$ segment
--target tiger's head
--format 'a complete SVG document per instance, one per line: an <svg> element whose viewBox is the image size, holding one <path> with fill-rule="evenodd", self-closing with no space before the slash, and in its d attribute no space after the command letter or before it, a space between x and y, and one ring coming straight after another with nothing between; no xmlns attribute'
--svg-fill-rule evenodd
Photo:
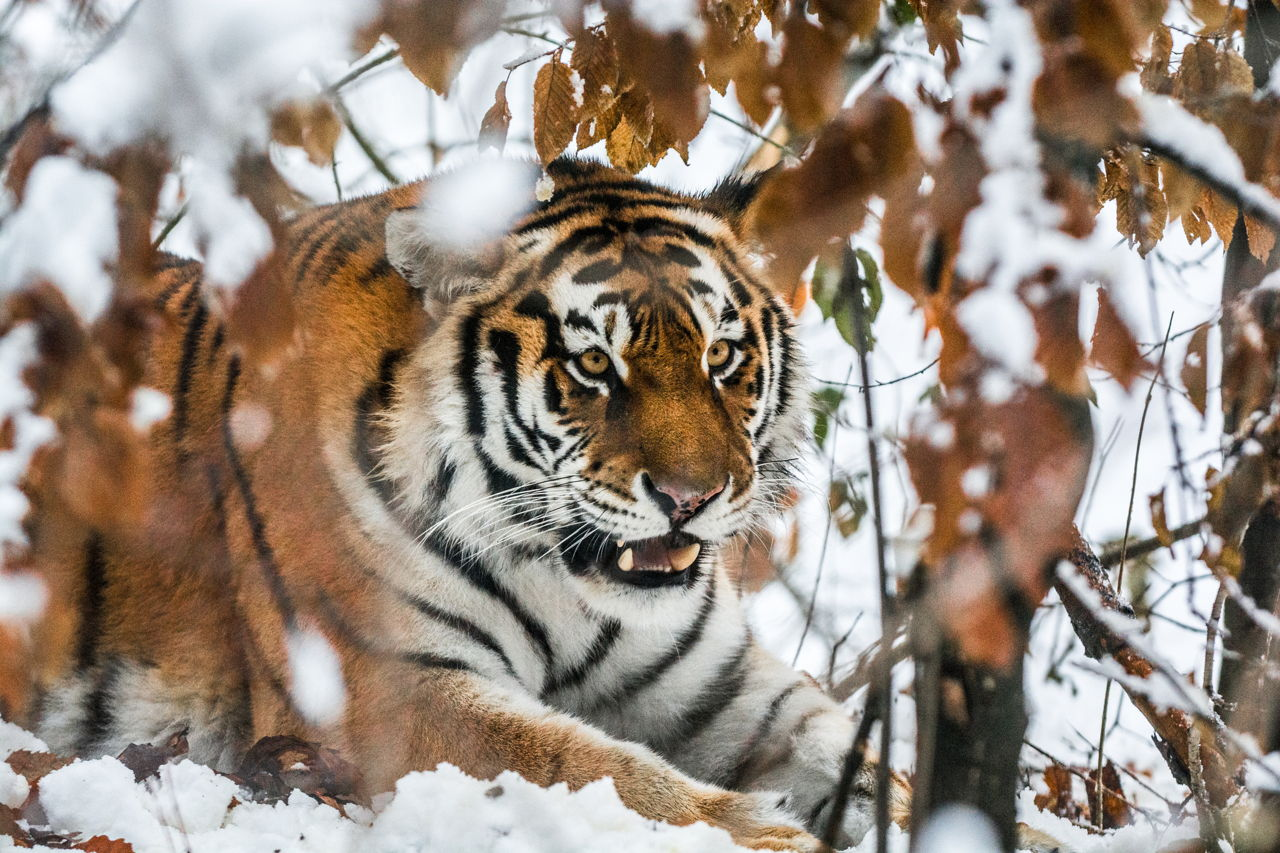
<svg viewBox="0 0 1280 853"><path fill-rule="evenodd" d="M756 187L751 180L729 180L705 196L671 192L609 168L579 161L558 161L548 170L555 187L550 199L527 208L496 242L461 255L431 234L432 185L426 186L422 208L393 213L387 224L388 258L424 295L439 325L402 373L384 460L401 486L401 498L433 520L436 531L473 550L511 546L529 553L560 554L564 570L594 597L689 589L704 573L715 547L758 524L788 485L801 431L804 374L787 304L758 277L741 230Z"/></svg>

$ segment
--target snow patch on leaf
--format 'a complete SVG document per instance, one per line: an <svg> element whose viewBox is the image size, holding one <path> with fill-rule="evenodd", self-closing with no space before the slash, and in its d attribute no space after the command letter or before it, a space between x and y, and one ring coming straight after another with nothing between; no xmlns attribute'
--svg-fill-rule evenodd
<svg viewBox="0 0 1280 853"><path fill-rule="evenodd" d="M60 288L73 308L89 323L97 319L110 302L113 284L105 266L117 259L116 214L117 185L108 175L86 168L67 156L50 156L41 159L30 172L22 204L0 226L0 288L11 290L49 279Z"/></svg>

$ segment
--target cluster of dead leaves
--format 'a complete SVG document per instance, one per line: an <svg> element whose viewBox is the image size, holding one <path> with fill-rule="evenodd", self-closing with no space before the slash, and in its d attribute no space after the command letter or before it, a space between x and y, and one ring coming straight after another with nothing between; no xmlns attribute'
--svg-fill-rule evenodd
<svg viewBox="0 0 1280 853"><path fill-rule="evenodd" d="M632 173L657 162L671 150L687 160L688 146L707 120L710 90L726 95L730 84L743 111L756 125L763 125L777 107L782 107L793 126L805 134L821 128L838 110L843 92L842 63L851 41L871 35L881 15L878 0L824 0L815 4L816 20L806 15L805 3L762 2L758 0L718 0L700 5L698 18L683 30L654 32L627 1L604 2L605 21L592 27L583 27L582 4L562 4L561 21L570 35L570 44L549 52L550 59L540 68L534 83L534 144L544 164L562 153L572 141L580 151L603 141L611 163ZM501 148L510 119L504 82L495 93L495 101L482 122L482 145ZM780 37L781 51L771 50L771 38ZM756 33L763 21L770 31L764 38Z"/></svg>
<svg viewBox="0 0 1280 853"><path fill-rule="evenodd" d="M284 800L296 789L344 814L346 804L369 805L360 797L361 777L357 770L333 750L290 736L274 736L261 739L246 753L235 773L226 774L252 802L272 803ZM125 841L98 835L84 840L75 835L57 832L45 826L45 816L39 802L39 782L50 773L72 763L73 759L51 753L20 750L11 754L6 761L14 772L25 778L30 787L27 799L18 809L0 805L0 835L8 835L17 848L46 847L106 853L133 853L134 847ZM189 747L185 731L174 734L163 744L130 744L116 758L132 772L136 783L157 779L162 766L186 757ZM229 807L235 808L241 800L233 799Z"/></svg>
<svg viewBox="0 0 1280 853"><path fill-rule="evenodd" d="M1047 792L1036 795L1034 801L1038 809L1068 820L1079 826L1089 826L1094 832L1128 826L1133 820L1132 809L1124 793L1119 772L1110 760L1102 766L1100 792L1098 786L1099 776L1098 767L1072 767L1060 764L1050 764L1042 773ZM1084 798L1079 798L1076 793L1077 780L1082 783ZM1098 819L1099 793L1101 793L1101 820Z"/></svg>

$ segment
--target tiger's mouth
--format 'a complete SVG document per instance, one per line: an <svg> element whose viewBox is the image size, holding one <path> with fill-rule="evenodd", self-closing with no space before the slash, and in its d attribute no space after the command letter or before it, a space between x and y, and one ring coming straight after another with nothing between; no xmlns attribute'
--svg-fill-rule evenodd
<svg viewBox="0 0 1280 853"><path fill-rule="evenodd" d="M562 552L571 570L581 575L593 571L613 581L643 588L650 588L691 584L699 577L704 549L704 542L681 532L675 532L659 537L630 541L611 539L602 531L594 531L587 539Z"/></svg>

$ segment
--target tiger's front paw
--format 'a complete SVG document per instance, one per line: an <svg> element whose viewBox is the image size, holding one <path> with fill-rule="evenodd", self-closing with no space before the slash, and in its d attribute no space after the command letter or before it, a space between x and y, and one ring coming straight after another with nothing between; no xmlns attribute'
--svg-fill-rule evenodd
<svg viewBox="0 0 1280 853"><path fill-rule="evenodd" d="M841 848L858 844L875 823L876 781L879 765L878 760L868 759L863 764L854 780L850 794L840 821L840 830L836 836L837 846ZM889 775L888 803L890 821L905 830L909 827L912 791L909 783L903 774L891 771ZM820 835L824 833L835 811L835 801L828 801L811 819L810 831Z"/></svg>
<svg viewBox="0 0 1280 853"><path fill-rule="evenodd" d="M780 796L767 793L725 793L714 794L706 804L707 821L728 831L736 844L753 849L783 851L798 851L802 853L830 853L830 849L817 838L800 827L780 806Z"/></svg>

